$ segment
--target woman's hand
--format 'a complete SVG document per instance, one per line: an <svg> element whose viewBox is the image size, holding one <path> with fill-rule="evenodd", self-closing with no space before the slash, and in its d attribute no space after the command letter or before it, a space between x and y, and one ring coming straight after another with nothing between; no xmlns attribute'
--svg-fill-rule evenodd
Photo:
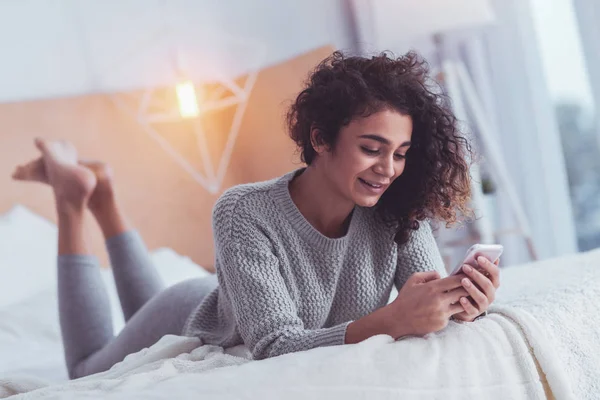
<svg viewBox="0 0 600 400"><path fill-rule="evenodd" d="M396 338L407 335L423 335L440 330L446 327L451 316L463 312L464 308L459 302L460 298L470 295L462 286L461 281L466 275L461 274L440 279L440 275L434 271L414 273L401 288L396 299L388 305L388 315L387 319L393 323L392 336Z"/></svg>
<svg viewBox="0 0 600 400"><path fill-rule="evenodd" d="M472 322L476 318L487 310L495 298L496 289L500 286L498 260L494 263L481 256L477 258L477 263L482 272L468 265L464 265L462 270L468 277L462 279L461 283L464 288L469 294L472 301L465 297L460 297L460 303L463 307L464 311L453 316L453 318L461 321Z"/></svg>

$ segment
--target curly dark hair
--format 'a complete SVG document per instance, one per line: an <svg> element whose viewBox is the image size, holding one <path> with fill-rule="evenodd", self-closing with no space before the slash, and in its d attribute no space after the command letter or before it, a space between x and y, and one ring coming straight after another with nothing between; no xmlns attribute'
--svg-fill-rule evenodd
<svg viewBox="0 0 600 400"><path fill-rule="evenodd" d="M467 205L471 195L469 167L466 157L471 151L470 145L457 126L457 119L450 109L448 98L438 90L434 91L433 81L429 76L429 65L416 53L411 51L397 59L385 52L372 57L349 56L337 51L320 63L310 75L304 87L291 106L287 114L287 123L290 135L300 149L302 161L308 165L313 162L317 154L311 143L311 129L316 128L320 133L319 139L330 148L334 149L340 129L359 117L365 117L385 109L395 110L412 118L413 124L412 145L407 153L406 163L404 171L383 194L375 207L386 222L392 223L397 229L394 239L397 244L408 242L411 230L417 230L423 220L445 221L448 227L459 220L458 212L465 216L471 211Z"/></svg>

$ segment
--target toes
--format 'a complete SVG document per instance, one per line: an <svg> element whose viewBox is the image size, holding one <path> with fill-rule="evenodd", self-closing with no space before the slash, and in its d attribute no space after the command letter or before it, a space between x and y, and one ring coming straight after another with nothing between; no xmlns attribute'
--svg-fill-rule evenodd
<svg viewBox="0 0 600 400"><path fill-rule="evenodd" d="M37 137L39 138L35 138L34 142L37 149L41 152L43 157L48 158L46 157L52 158L53 152L53 144L56 142L46 139L41 138Z"/></svg>
<svg viewBox="0 0 600 400"><path fill-rule="evenodd" d="M112 169L108 164L102 163L95 172L99 180L105 181L109 181L112 180L113 173Z"/></svg>
<svg viewBox="0 0 600 400"><path fill-rule="evenodd" d="M17 167L16 167L12 175L12 178L16 180L27 180L27 171L25 167L23 166L19 166Z"/></svg>
<svg viewBox="0 0 600 400"><path fill-rule="evenodd" d="M47 182L47 177L44 163L42 157L23 165L17 166L11 177L16 180Z"/></svg>
<svg viewBox="0 0 600 400"><path fill-rule="evenodd" d="M36 146L42 153L43 157L46 161L51 160L55 162L73 165L77 163L77 151L73 144L64 140L53 140L40 138L36 138L34 142Z"/></svg>
<svg viewBox="0 0 600 400"><path fill-rule="evenodd" d="M47 151L47 149L48 145L46 140L38 137L34 139L35 146L43 153L45 154Z"/></svg>
<svg viewBox="0 0 600 400"><path fill-rule="evenodd" d="M23 178L23 167L19 166L18 165L11 175L12 179L18 180L22 180Z"/></svg>

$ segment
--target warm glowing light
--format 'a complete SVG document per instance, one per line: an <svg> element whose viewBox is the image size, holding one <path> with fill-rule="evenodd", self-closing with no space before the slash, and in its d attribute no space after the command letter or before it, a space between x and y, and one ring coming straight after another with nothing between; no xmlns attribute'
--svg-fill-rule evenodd
<svg viewBox="0 0 600 400"><path fill-rule="evenodd" d="M176 89L179 106L180 115L184 118L191 118L199 116L199 109L196 95L194 86L191 81L187 81L176 85Z"/></svg>

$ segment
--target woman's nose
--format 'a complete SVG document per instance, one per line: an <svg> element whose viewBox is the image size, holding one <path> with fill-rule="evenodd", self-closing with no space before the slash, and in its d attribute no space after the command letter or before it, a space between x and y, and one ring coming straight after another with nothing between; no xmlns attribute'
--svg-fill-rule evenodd
<svg viewBox="0 0 600 400"><path fill-rule="evenodd" d="M395 173L394 164L394 160L393 156L391 157L385 157L380 160L377 165L377 169L374 171L378 173L378 174L383 176L389 178L393 177Z"/></svg>

